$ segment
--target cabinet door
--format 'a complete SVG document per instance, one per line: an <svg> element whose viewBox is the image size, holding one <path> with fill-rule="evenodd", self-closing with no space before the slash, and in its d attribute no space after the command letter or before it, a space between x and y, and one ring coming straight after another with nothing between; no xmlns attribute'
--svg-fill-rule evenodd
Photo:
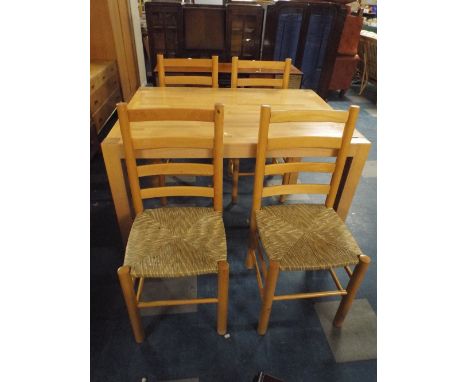
<svg viewBox="0 0 468 382"><path fill-rule="evenodd" d="M301 61L301 70L303 73L303 87L315 90L318 90L321 77L325 62L325 57L334 25L338 9L334 6L315 4L310 4L309 10L307 30L305 34L303 53Z"/></svg>
<svg viewBox="0 0 468 382"><path fill-rule="evenodd" d="M260 50L262 33L264 9L259 5L241 5L227 4L227 29L228 57L237 56L242 59L258 60L260 57Z"/></svg>
<svg viewBox="0 0 468 382"><path fill-rule="evenodd" d="M294 65L304 73L301 87L315 90L321 97L325 98L336 58L339 41L343 27L344 18L346 13L346 8L338 4L314 1L290 1L280 1L267 8L267 18L262 59L267 60L283 60L290 57Z"/></svg>
<svg viewBox="0 0 468 382"><path fill-rule="evenodd" d="M267 7L265 34L263 44L263 49L262 60L276 60L281 61L287 58L291 58L293 63L297 68L300 64L300 40L301 36L304 32L304 22L307 17L307 10L308 4L301 2L286 2L280 1L273 5Z"/></svg>
<svg viewBox="0 0 468 382"><path fill-rule="evenodd" d="M176 57L182 44L182 8L181 4L153 2L145 2L145 8L147 25L151 67L154 68L156 61L156 55L161 52L166 57Z"/></svg>
<svg viewBox="0 0 468 382"><path fill-rule="evenodd" d="M225 46L225 10L224 6L184 5L183 9L184 29L184 54L193 57L208 57L212 55L222 56Z"/></svg>

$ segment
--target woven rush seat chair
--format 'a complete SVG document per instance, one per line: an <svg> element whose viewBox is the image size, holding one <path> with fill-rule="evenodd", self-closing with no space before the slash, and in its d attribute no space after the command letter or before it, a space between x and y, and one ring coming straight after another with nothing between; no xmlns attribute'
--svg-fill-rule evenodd
<svg viewBox="0 0 468 382"><path fill-rule="evenodd" d="M277 261L280 270L298 271L303 270L323 270L332 267L342 267L358 263L359 256L362 255L359 247L341 219L332 209L321 205L307 204L300 204L296 205L283 205L262 207L256 214L258 229L263 246L270 260Z"/></svg>
<svg viewBox="0 0 468 382"><path fill-rule="evenodd" d="M222 217L222 213L209 208L195 207L171 207L145 210L135 218L127 244L124 265L129 266L133 277L152 277L156 278L189 276L200 275L218 272L218 261L226 261L226 239Z"/></svg>
<svg viewBox="0 0 468 382"><path fill-rule="evenodd" d="M342 325L370 263L370 258L362 253L358 245L342 220L332 208L335 200L360 107L351 106L349 111L331 111L327 110L307 111L271 111L270 106L262 106L257 151L253 201L250 222L250 238L246 264L247 268L255 267L262 303L258 329L259 335L264 335L267 329L273 301L332 296L343 296L333 323L336 328ZM282 295L275 295L276 284L281 271L316 271L328 270L336 286L336 290ZM344 125L342 134L338 131L336 137L282 137L268 138L270 124L288 122L302 123L323 122ZM326 156L336 156L335 162L294 162L266 164L266 157L286 150L303 149L320 148ZM264 175L282 175L295 172L310 172L331 173L330 184L293 184L264 186ZM262 206L262 198L266 197L306 193L327 195L325 204L297 204ZM343 288L334 269L343 267L350 279L346 289Z"/></svg>
<svg viewBox="0 0 468 382"><path fill-rule="evenodd" d="M123 265L117 271L136 343L141 343L144 339L144 332L139 312L140 309L163 306L209 303L217 303L217 332L221 335L226 334L228 295L229 267L227 260L227 250L225 232L222 216L223 136L224 108L218 104L211 110L189 109L128 109L126 103L119 103L117 107L125 154L125 159L134 209L136 214L127 243ZM141 301L145 278L173 278L217 273L218 277L218 297L178 300L152 301ZM158 122L161 121L187 121L210 122L214 124L214 138L170 136L170 128L167 137L155 138L136 138L132 136L132 124L138 122ZM169 148L212 150L213 164L187 163L156 163L137 165L135 151L141 148L165 151ZM140 187L140 178L149 176L180 175L212 176L214 186L204 187L194 186ZM213 208L203 207L164 207L152 209L145 209L142 200L169 196L193 196L213 198Z"/></svg>
<svg viewBox="0 0 468 382"><path fill-rule="evenodd" d="M288 89L291 67L292 58L288 58L284 61L267 61L245 60L239 60L237 56L232 57L231 76L231 88L244 87L264 87L284 89ZM253 176L255 173L247 172L240 172L240 159L229 159L229 171L233 178L232 189L232 202L233 204L237 203L238 197L238 188L239 176ZM282 78L238 78L239 69L253 69L251 68L258 69L259 74L268 74L268 70L282 70Z"/></svg>

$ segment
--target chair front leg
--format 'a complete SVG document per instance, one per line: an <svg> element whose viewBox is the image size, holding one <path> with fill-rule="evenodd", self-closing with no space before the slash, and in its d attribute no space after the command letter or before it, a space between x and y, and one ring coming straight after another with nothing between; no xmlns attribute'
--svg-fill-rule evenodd
<svg viewBox="0 0 468 382"><path fill-rule="evenodd" d="M229 264L225 261L218 261L218 293L217 316L217 331L219 335L225 335L227 330L228 304L228 299L229 277Z"/></svg>
<svg viewBox="0 0 468 382"><path fill-rule="evenodd" d="M122 266L117 271L123 295L126 305L135 340L138 343L142 343L144 339L144 332L137 303L136 295L134 289L132 278L130 274L130 266Z"/></svg>
<svg viewBox="0 0 468 382"><path fill-rule="evenodd" d="M347 294L343 296L340 304L335 316L333 323L334 327L341 327L343 323L345 318L351 307L358 290L362 282L363 281L371 260L368 256L362 254L359 258L359 262L356 266L347 287Z"/></svg>
<svg viewBox="0 0 468 382"><path fill-rule="evenodd" d="M257 331L259 335L264 335L267 330L272 307L273 299L274 295L279 274L279 263L275 261L270 261L270 264L267 276L264 292L262 306L259 321L258 327Z"/></svg>

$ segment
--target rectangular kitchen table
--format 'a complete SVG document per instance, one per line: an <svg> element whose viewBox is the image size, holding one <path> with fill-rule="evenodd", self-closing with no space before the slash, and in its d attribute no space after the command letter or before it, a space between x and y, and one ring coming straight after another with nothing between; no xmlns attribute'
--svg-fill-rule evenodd
<svg viewBox="0 0 468 382"><path fill-rule="evenodd" d="M129 103L129 109L156 107L189 108L213 108L215 103L224 103L224 158L255 158L261 104L271 105L273 110L300 110L333 109L312 90L302 89L263 89L241 88L236 89L224 88L142 87L135 94ZM133 219L130 196L123 166L124 153L118 120L102 143L102 150L117 218L123 241L126 243ZM341 218L345 220L370 149L370 143L359 131L355 130L351 143L349 154L334 207ZM196 122L163 121L165 122L147 122L133 123L132 134L135 139L152 137L153 138L184 135L213 136L212 124ZM270 136L277 137L288 135L336 137L341 135L343 126L333 123L294 123L279 123L270 127ZM179 149L138 150L136 158L211 158L211 150L201 149ZM269 152L270 157L311 157L336 155L336 150L320 149L297 149L293 151L289 149Z"/></svg>

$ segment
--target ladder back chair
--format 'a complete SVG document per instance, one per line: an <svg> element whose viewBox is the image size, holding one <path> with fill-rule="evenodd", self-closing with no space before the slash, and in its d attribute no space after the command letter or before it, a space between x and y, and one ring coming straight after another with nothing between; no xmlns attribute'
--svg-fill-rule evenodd
<svg viewBox="0 0 468 382"><path fill-rule="evenodd" d="M285 89L289 88L289 82L292 58L288 58L284 61L266 61L244 60L239 60L237 56L232 57L231 82L231 88L244 87L265 87ZM247 172L240 172L240 159L229 159L229 171L232 175L233 179L232 190L232 203L236 203L238 199L238 188L239 176L251 176L255 173ZM239 69L259 69L259 73L262 75L262 70L267 70L264 74L268 74L268 70L279 70L282 71L282 78L238 78Z"/></svg>
<svg viewBox="0 0 468 382"><path fill-rule="evenodd" d="M166 58L161 54L157 54L157 59L158 79L159 87L165 87L168 85L190 85L209 86L213 88L218 88L218 56L214 56L210 59L171 58ZM179 68L182 73L193 68L204 68L211 69L211 76L199 76L195 75L191 76L187 75L174 75L166 76L166 67ZM165 176L162 175L158 177L159 186L164 186L165 182ZM162 206L167 206L167 200L164 196L160 201Z"/></svg>
<svg viewBox="0 0 468 382"><path fill-rule="evenodd" d="M319 110L313 111L272 111L270 106L262 106L257 149L253 201L250 220L250 238L246 264L247 268L255 267L262 304L257 333L264 335L267 329L273 301L332 296L343 296L333 323L336 328L341 326L348 312L369 265L371 259L362 253L358 245L344 223L333 208L359 110L359 106L351 106L348 111ZM281 295L275 295L275 290L280 271L314 271L317 270L328 270L336 286L337 290ZM342 135L335 137L320 137L302 136L269 138L270 124L289 122L327 122L344 124ZM295 184L264 186L264 176L276 174L280 175L298 172L314 172L331 174L330 184ZM323 156L336 156L335 162L294 162L266 164L266 158L292 149L317 148L324 152ZM278 195L301 194L326 194L325 204L297 204L262 206L262 198ZM334 270L343 267L350 279L346 289L343 288ZM257 263L257 254L261 264ZM349 267L355 265L354 271Z"/></svg>
<svg viewBox="0 0 468 382"><path fill-rule="evenodd" d="M224 110L223 105L216 104L213 109L181 109L157 108L130 110L125 103L118 103L117 108L133 205L136 217L133 223L126 247L124 263L117 271L136 342L141 343L144 339L144 332L139 313L140 309L163 306L208 303L217 303L217 331L220 335L225 334L227 327L227 317L229 266L227 262L226 238L222 216L223 204L223 132ZM218 274L218 294L216 298L202 298L181 300L145 301L141 299L145 278L173 278L209 274ZM214 138L173 135L169 133L165 137L136 139L132 135L132 123L148 121L184 121L207 122L214 124ZM137 165L135 151L142 149L163 150L174 149L207 149L212 151L213 164L190 163L157 163ZM207 187L191 186L175 186L142 188L139 181L143 176L180 175L212 176L214 185ZM143 203L145 199L168 196L192 196L213 198L213 208L195 207L164 207L152 209L145 209ZM138 285L135 292L135 280Z"/></svg>
<svg viewBox="0 0 468 382"><path fill-rule="evenodd" d="M245 60L239 60L237 56L232 57L231 78L231 88L244 87L269 87L287 89L289 85L289 81L291 68L291 58L288 58L284 61L267 61ZM238 78L239 69L259 69L258 74L269 74L268 70L278 70L282 71L282 78ZM266 70L266 72L262 72L262 70Z"/></svg>
<svg viewBox="0 0 468 382"><path fill-rule="evenodd" d="M191 85L208 86L214 88L218 88L218 56L214 56L210 59L171 58L164 58L163 54L158 54L157 59L158 79L160 88L169 85ZM211 76L189 75L173 75L167 76L165 68L167 67L176 68L181 69L177 72L185 72L191 68L211 68Z"/></svg>

